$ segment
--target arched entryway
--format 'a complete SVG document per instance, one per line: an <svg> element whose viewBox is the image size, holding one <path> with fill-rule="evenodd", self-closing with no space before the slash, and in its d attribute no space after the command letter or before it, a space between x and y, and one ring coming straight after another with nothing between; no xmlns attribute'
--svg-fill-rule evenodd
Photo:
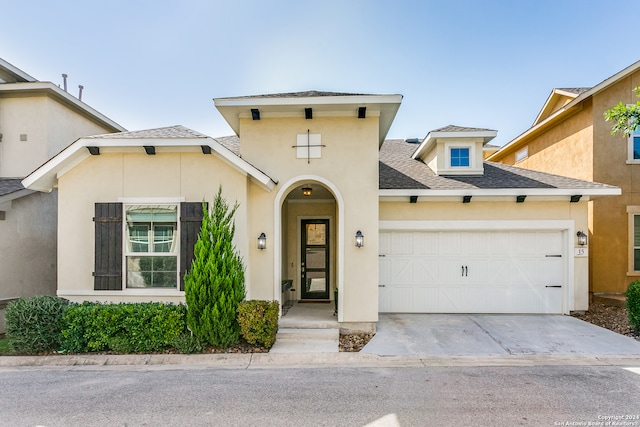
<svg viewBox="0 0 640 427"><path fill-rule="evenodd" d="M293 179L282 186L276 197L274 206L275 230L275 294L282 305L287 300L325 302L334 299L336 289L340 295L343 279L343 203L339 190L329 181L319 176L301 176ZM281 290L284 281L290 281L292 290ZM341 302L338 297L338 322L342 316Z"/></svg>

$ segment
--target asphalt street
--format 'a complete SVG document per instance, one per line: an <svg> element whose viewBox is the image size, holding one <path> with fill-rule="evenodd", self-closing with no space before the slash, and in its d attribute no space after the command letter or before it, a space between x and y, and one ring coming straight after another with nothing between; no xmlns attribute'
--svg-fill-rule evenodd
<svg viewBox="0 0 640 427"><path fill-rule="evenodd" d="M161 367L135 366L34 367L0 367L0 425L20 426L290 426L499 426L640 425L640 370L633 371L621 366L527 366L523 367L431 366L415 368L229 369L194 368L190 369L165 365Z"/></svg>

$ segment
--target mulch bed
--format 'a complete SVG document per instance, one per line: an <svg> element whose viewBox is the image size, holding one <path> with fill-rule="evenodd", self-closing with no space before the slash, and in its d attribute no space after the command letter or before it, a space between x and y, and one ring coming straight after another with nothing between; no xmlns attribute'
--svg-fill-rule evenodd
<svg viewBox="0 0 640 427"><path fill-rule="evenodd" d="M623 335L628 336L640 340L640 331L634 329L630 324L628 318L628 313L626 307L621 307L597 303L591 303L588 311L584 313L575 313L571 316Z"/></svg>

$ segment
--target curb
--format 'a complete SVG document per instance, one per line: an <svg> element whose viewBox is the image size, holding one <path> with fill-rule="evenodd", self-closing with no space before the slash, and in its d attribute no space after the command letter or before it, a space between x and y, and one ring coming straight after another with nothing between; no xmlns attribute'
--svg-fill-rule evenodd
<svg viewBox="0 0 640 427"><path fill-rule="evenodd" d="M385 356L357 353L308 353L286 354L253 353L255 354L200 354L192 355L170 354L126 355L66 355L44 356L0 356L0 368L41 367L57 367L100 368L117 367L171 369L282 369L363 368L488 367L557 366L619 366L640 367L640 355L497 355L436 357L430 356Z"/></svg>

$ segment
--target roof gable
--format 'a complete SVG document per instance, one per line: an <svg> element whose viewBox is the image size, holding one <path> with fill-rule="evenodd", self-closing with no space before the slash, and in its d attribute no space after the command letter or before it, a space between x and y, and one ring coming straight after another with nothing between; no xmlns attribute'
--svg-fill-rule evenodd
<svg viewBox="0 0 640 427"><path fill-rule="evenodd" d="M205 135L182 126L178 125L170 127L112 134L97 135L78 139L24 179L22 183L25 188L46 192L51 191L57 184L57 178L83 161L94 153L98 154L102 152L145 152L147 147L152 147L159 152L177 152L198 151L216 154L237 170L247 175L255 182L269 191L275 187L276 182L268 176L238 156L214 139Z"/></svg>

